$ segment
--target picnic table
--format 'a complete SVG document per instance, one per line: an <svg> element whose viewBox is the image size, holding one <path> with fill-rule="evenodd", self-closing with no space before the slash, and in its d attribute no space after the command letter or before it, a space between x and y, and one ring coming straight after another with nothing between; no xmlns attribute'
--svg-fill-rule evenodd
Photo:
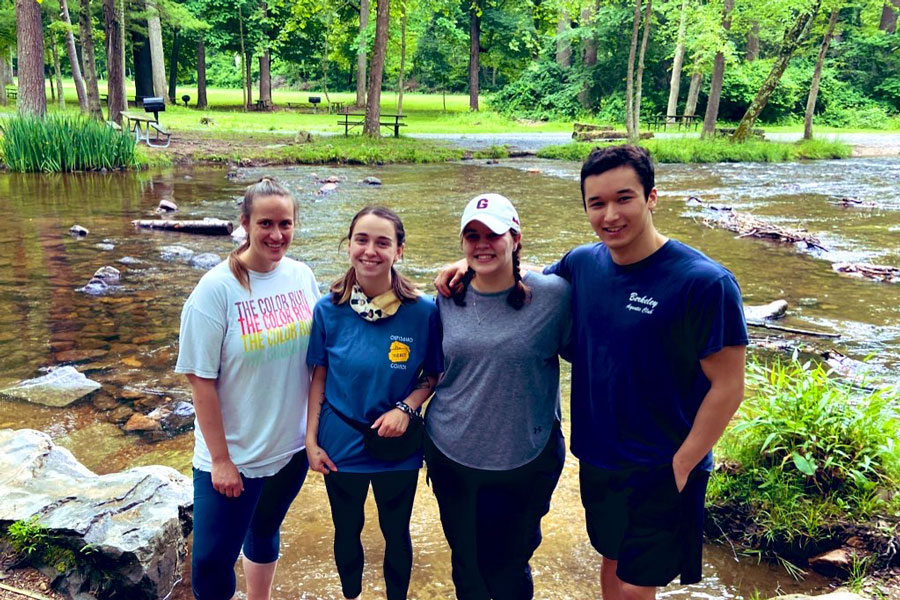
<svg viewBox="0 0 900 600"><path fill-rule="evenodd" d="M307 102L287 102L286 104L289 109L311 109L314 113L318 113L318 104ZM341 113L344 109L345 103L336 101L327 103L326 107L328 112L332 114Z"/></svg>
<svg viewBox="0 0 900 600"><path fill-rule="evenodd" d="M349 130L355 127L364 125L365 121L365 113L352 113L346 112L341 115L342 119L338 121L338 125L343 125L345 129L345 136L349 136ZM407 116L406 115L392 114L387 114L381 113L379 121L379 126L393 128L394 132L394 137L399 137L399 128L408 125L399 121Z"/></svg>
<svg viewBox="0 0 900 600"><path fill-rule="evenodd" d="M679 131L683 126L685 130L696 130L702 121L702 117L698 115L664 115L660 113L653 115L648 115L642 119L650 129L666 131L668 126L676 126Z"/></svg>
<svg viewBox="0 0 900 600"><path fill-rule="evenodd" d="M123 111L119 114L126 120L125 128L133 133L136 142L145 142L148 146L155 147L169 147L171 134L161 127L156 117L147 113L134 113ZM151 128L155 130L155 143L151 143L150 134ZM165 144L160 143L160 135L165 136Z"/></svg>
<svg viewBox="0 0 900 600"><path fill-rule="evenodd" d="M17 99L17 89L15 86L11 86L7 85L6 88L7 97L10 99Z"/></svg>

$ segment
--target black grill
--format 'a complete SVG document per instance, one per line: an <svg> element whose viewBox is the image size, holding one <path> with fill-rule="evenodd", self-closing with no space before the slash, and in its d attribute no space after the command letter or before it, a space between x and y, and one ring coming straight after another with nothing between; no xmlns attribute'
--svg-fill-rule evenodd
<svg viewBox="0 0 900 600"><path fill-rule="evenodd" d="M156 121L158 121L158 112L165 112L165 104L162 97L145 97L143 100L143 107L146 112L152 112Z"/></svg>
<svg viewBox="0 0 900 600"><path fill-rule="evenodd" d="M308 99L309 103L316 105L320 103L321 103L321 97L317 96L309 96Z"/></svg>

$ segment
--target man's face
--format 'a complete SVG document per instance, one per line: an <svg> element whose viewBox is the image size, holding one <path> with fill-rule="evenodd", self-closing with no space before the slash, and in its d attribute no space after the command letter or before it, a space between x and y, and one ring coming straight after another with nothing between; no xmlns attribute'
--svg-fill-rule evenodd
<svg viewBox="0 0 900 600"><path fill-rule="evenodd" d="M609 249L617 263L626 263L630 261L617 259L626 258L631 255L640 255L652 245L655 231L653 227L651 211L657 204L657 193L655 188L645 197L642 184L635 170L629 166L621 166L597 175L588 176L584 181L584 188L586 212L593 230Z"/></svg>

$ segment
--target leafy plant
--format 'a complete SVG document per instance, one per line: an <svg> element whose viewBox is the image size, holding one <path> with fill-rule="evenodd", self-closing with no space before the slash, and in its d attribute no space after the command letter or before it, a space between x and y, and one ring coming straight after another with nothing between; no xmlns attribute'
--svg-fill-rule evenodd
<svg viewBox="0 0 900 600"><path fill-rule="evenodd" d="M28 116L15 116L0 124L0 153L9 170L24 172L65 172L85 170L114 169L135 166L135 140L126 132L116 130L103 123L80 116L64 115L51 115L43 118Z"/></svg>
<svg viewBox="0 0 900 600"><path fill-rule="evenodd" d="M712 509L745 516L740 535L751 545L791 546L795 551L825 538L837 523L861 523L880 511L896 509L894 495L900 488L900 427L895 408L900 398L898 389L889 387L863 388L834 378L823 364L803 363L796 356L789 361L777 360L770 364L750 362L747 373L748 395L737 417L737 423L721 441L719 457L727 467L717 471L711 481L709 498Z"/></svg>
<svg viewBox="0 0 900 600"><path fill-rule="evenodd" d="M9 527L7 531L7 536L14 550L29 557L38 554L43 551L48 535L46 527L39 523L36 515L26 520L21 520L13 522Z"/></svg>

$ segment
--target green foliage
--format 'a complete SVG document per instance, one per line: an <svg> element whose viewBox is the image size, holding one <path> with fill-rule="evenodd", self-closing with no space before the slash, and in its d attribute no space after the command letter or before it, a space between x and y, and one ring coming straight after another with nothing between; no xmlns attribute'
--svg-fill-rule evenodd
<svg viewBox="0 0 900 600"><path fill-rule="evenodd" d="M795 143L757 141L753 140L738 144L727 139L703 140L691 138L641 140L640 145L649 150L656 163L707 163L730 162L783 162L801 159L833 159L850 157L851 147L838 141L814 140ZM542 148L537 154L541 158L581 161L587 158L593 148L616 144L612 143L601 144L578 142Z"/></svg>
<svg viewBox="0 0 900 600"><path fill-rule="evenodd" d="M491 100L491 105L504 115L541 120L557 118L575 118L584 111L578 100L578 94L582 87L580 82L570 82L569 71L563 69L553 61L540 61L532 64L514 81L496 93Z"/></svg>
<svg viewBox="0 0 900 600"><path fill-rule="evenodd" d="M28 116L15 116L0 124L0 131L3 135L0 145L0 154L8 169L23 172L66 172L88 170L129 168L135 164L135 140L126 132L115 130L104 123L78 116L56 114L42 119Z"/></svg>
<svg viewBox="0 0 900 600"><path fill-rule="evenodd" d="M384 138L374 139L361 136L329 136L315 138L311 143L297 144L279 148L261 148L255 153L253 148L242 148L226 155L197 154L195 158L202 161L219 162L238 162L243 159L248 159L258 163L273 164L321 164L332 163L369 165L391 163L431 163L462 159L463 151L438 142L432 142L407 138Z"/></svg>
<svg viewBox="0 0 900 600"><path fill-rule="evenodd" d="M858 388L836 379L820 364L800 363L795 356L789 363L778 360L770 364L751 362L748 368L748 396L738 413L737 423L720 442L719 460L730 466L715 473L708 496L710 504L717 507L728 506L745 512L752 521L745 535L770 544L791 544L802 547L817 540L837 521L860 522L887 508L900 483L900 447L897 443L900 427L895 410L900 394L895 388Z"/></svg>
<svg viewBox="0 0 900 600"><path fill-rule="evenodd" d="M13 522L9 527L7 531L7 537L12 547L16 552L30 557L37 554L43 550L48 536L47 528L38 522L36 515L26 520L21 520Z"/></svg>

